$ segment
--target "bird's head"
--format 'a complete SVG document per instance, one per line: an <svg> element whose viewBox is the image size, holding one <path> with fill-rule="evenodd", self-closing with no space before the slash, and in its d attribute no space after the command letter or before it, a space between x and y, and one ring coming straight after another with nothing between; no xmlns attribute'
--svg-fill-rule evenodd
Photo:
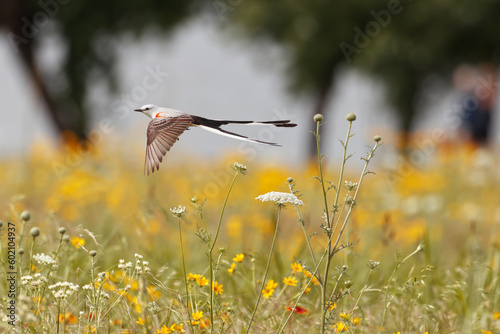
<svg viewBox="0 0 500 334"><path fill-rule="evenodd" d="M154 116L157 112L158 107L155 105L151 104L147 104L138 109L134 109L134 111L139 112L141 112L147 115L148 116L153 118Z"/></svg>

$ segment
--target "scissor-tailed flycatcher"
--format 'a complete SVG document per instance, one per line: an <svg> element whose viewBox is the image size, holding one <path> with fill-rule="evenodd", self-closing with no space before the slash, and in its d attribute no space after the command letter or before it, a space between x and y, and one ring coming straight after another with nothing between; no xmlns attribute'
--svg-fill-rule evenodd
<svg viewBox="0 0 500 334"><path fill-rule="evenodd" d="M294 127L298 124L290 123L290 120L265 121L260 122L252 121L244 121L214 120L188 114L172 109L160 107L150 104L143 106L135 111L143 113L152 118L147 129L147 142L145 164L145 171L148 175L158 169L163 158L178 139L181 134L191 126L195 126L222 135L245 141L276 146L281 146L276 143L262 141L248 138L248 137L221 129L221 125L234 124L249 124L272 125L279 127Z"/></svg>

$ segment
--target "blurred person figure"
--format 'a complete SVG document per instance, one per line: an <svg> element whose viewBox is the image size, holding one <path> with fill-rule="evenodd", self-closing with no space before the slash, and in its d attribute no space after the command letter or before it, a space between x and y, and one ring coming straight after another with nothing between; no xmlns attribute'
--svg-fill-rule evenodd
<svg viewBox="0 0 500 334"><path fill-rule="evenodd" d="M495 105L498 84L497 77L497 70L493 64L485 63L478 66L473 66L466 64L459 66L455 71L453 78L454 87L461 93L460 113L461 119L461 131L466 139L480 145L487 144L490 138L490 126Z"/></svg>

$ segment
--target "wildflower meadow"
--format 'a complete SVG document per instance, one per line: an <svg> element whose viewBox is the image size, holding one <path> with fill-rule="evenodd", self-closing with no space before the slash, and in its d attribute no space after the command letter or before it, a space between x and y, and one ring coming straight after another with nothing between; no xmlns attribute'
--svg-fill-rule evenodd
<svg viewBox="0 0 500 334"><path fill-rule="evenodd" d="M323 142L322 115L314 116L317 158L291 167L230 154L203 162L184 157L147 178L136 164L145 152L125 152L107 147L88 147L84 152L74 147L55 148L42 142L35 145L26 159L1 160L0 186L0 258L1 332L10 333L500 333L500 179L499 158L493 149L478 149L466 144L442 143L420 152L418 136L413 142L413 153L424 152L425 161L417 160L415 154L391 156L386 149L390 146L383 134L356 134L356 115L349 112L340 141ZM363 152L351 152L349 142L354 134L369 139ZM333 145L343 156L337 161L323 155L320 148ZM172 150L166 158L179 153Z"/></svg>

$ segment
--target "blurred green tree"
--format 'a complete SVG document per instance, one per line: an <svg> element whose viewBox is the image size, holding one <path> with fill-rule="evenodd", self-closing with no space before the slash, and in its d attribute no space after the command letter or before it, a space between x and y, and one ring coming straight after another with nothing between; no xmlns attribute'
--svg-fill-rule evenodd
<svg viewBox="0 0 500 334"><path fill-rule="evenodd" d="M268 1L264 0L253 0L242 3L231 16L234 22L246 34L253 38L271 40L284 48L287 64L286 71L292 92L305 92L315 99L315 106L310 110L311 114L324 113L327 100L332 90L337 66L350 66L361 68L384 82L387 88L387 99L398 117L403 134L409 132L415 118L417 97L422 92L424 81L431 74L443 75L450 72L455 65L468 61L472 62L489 61L498 63L500 47L500 30L495 28L495 22L500 12L500 0L481 0L473 2L464 0L435 2L428 0L411 1L383 0L338 2L325 0L298 2L283 0ZM314 152L314 141L311 136L310 152Z"/></svg>
<svg viewBox="0 0 500 334"><path fill-rule="evenodd" d="M0 27L7 31L6 36L32 80L39 94L45 103L48 115L59 132L70 131L76 134L80 139L85 139L88 123L88 111L85 103L91 79L97 77L104 80L111 88L115 87L114 63L116 56L112 41L121 34L128 33L138 36L149 29L155 28L163 32L171 31L177 24L191 15L195 10L192 0L172 0L168 1L154 0L139 1L135 0L109 0L105 1L93 0L82 1L60 0L1 0L0 5ZM48 73L37 63L40 41L46 36L55 36L62 40L64 49L64 57L56 72Z"/></svg>

